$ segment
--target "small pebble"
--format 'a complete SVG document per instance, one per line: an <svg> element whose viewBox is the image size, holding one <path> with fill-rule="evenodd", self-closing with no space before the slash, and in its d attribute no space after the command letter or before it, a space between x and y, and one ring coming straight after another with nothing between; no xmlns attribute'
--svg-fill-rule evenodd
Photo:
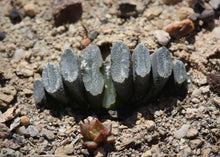
<svg viewBox="0 0 220 157"><path fill-rule="evenodd" d="M187 138L193 138L197 136L198 135L198 131L195 129L191 129L193 128L189 129L186 135Z"/></svg>
<svg viewBox="0 0 220 157"><path fill-rule="evenodd" d="M184 157L190 156L190 155L192 152L191 148L187 146L183 147L183 150L180 151L177 155L177 156Z"/></svg>
<svg viewBox="0 0 220 157"><path fill-rule="evenodd" d="M216 38L220 39L220 25L219 27L215 27L213 31L213 35L214 34Z"/></svg>
<svg viewBox="0 0 220 157"><path fill-rule="evenodd" d="M13 56L13 59L18 61L19 60L23 59L25 56L25 51L22 49L16 49L16 50Z"/></svg>
<svg viewBox="0 0 220 157"><path fill-rule="evenodd" d="M214 73L207 76L207 81L209 85L211 91L218 94L219 96L220 94L220 74L218 73Z"/></svg>
<svg viewBox="0 0 220 157"><path fill-rule="evenodd" d="M4 32L0 32L0 41L3 41L5 39L6 35L6 33Z"/></svg>
<svg viewBox="0 0 220 157"><path fill-rule="evenodd" d="M212 146L211 147L211 148L214 153L218 153L220 148L219 147L219 146L214 145Z"/></svg>
<svg viewBox="0 0 220 157"><path fill-rule="evenodd" d="M210 0L209 3L213 9L218 10L220 7L220 0Z"/></svg>
<svg viewBox="0 0 220 157"><path fill-rule="evenodd" d="M16 117L18 118L15 118L13 122L11 123L10 127L10 131L14 130L16 128L20 125L20 117Z"/></svg>
<svg viewBox="0 0 220 157"><path fill-rule="evenodd" d="M194 97L199 98L200 97L202 92L201 91L201 90L197 88L195 89L194 89L191 96L193 97L191 98L196 98Z"/></svg>
<svg viewBox="0 0 220 157"><path fill-rule="evenodd" d="M96 39L99 34L99 32L94 30L95 31L91 31L89 34L89 39L92 40Z"/></svg>
<svg viewBox="0 0 220 157"><path fill-rule="evenodd" d="M196 0L196 1L192 6L195 12L198 13L202 13L203 10L205 10L205 6L203 1L201 0Z"/></svg>
<svg viewBox="0 0 220 157"><path fill-rule="evenodd" d="M52 9L48 9L50 10L45 11L44 16L43 15L44 20L49 21L52 19Z"/></svg>
<svg viewBox="0 0 220 157"><path fill-rule="evenodd" d="M12 9L12 10L8 12L8 15L10 19L13 24L17 24L17 23L21 22L22 18L20 12L19 13L16 9Z"/></svg>
<svg viewBox="0 0 220 157"><path fill-rule="evenodd" d="M197 148L201 146L203 142L201 139L193 139L195 140L191 140L190 143L191 148Z"/></svg>
<svg viewBox="0 0 220 157"><path fill-rule="evenodd" d="M67 155L72 154L74 152L74 148L72 144L67 144L69 145L64 146L64 153Z"/></svg>
<svg viewBox="0 0 220 157"><path fill-rule="evenodd" d="M214 10L208 9L210 10L204 10L201 14L201 20L204 20L202 21L207 22L214 19L215 18L215 14Z"/></svg>
<svg viewBox="0 0 220 157"><path fill-rule="evenodd" d="M85 40L84 38L81 42L81 47L84 48L88 46L91 42L91 40L87 38Z"/></svg>
<svg viewBox="0 0 220 157"><path fill-rule="evenodd" d="M14 150L19 149L21 146L20 145L16 143L11 139L9 140L8 139L4 140L1 144L1 146L8 148L10 148ZM1 155L1 154L0 153L0 155Z"/></svg>
<svg viewBox="0 0 220 157"><path fill-rule="evenodd" d="M48 140L53 140L54 138L54 133L52 131L45 129L43 129L42 132L42 136L46 137Z"/></svg>
<svg viewBox="0 0 220 157"><path fill-rule="evenodd" d="M149 130L150 131L155 129L156 127L156 126L155 122L151 120L147 120L146 122L146 126L147 130Z"/></svg>
<svg viewBox="0 0 220 157"><path fill-rule="evenodd" d="M104 148L100 147L96 149L93 154L94 156L95 157L104 157L106 153L105 152Z"/></svg>
<svg viewBox="0 0 220 157"><path fill-rule="evenodd" d="M209 87L207 86L203 86L199 88L202 94L205 94L209 92Z"/></svg>
<svg viewBox="0 0 220 157"><path fill-rule="evenodd" d="M20 135L25 135L26 131L26 130L24 126L22 126L16 129L16 133Z"/></svg>
<svg viewBox="0 0 220 157"><path fill-rule="evenodd" d="M25 132L25 135L32 137L39 137L40 135L37 127L32 125L29 125Z"/></svg>
<svg viewBox="0 0 220 157"><path fill-rule="evenodd" d="M191 100L194 104L197 104L201 101L197 98L194 98Z"/></svg>
<svg viewBox="0 0 220 157"><path fill-rule="evenodd" d="M12 139L13 137L13 141L21 146L24 146L25 144L25 142L24 142L22 137L21 136L17 134L13 134Z"/></svg>
<svg viewBox="0 0 220 157"><path fill-rule="evenodd" d="M192 8L186 7L181 7L181 8L177 10L177 16L178 16L180 20L188 19L194 12Z"/></svg>
<svg viewBox="0 0 220 157"><path fill-rule="evenodd" d="M180 129L175 132L175 137L180 139L180 138L184 137L187 133L189 129L190 125L186 124L182 125L182 127Z"/></svg>
<svg viewBox="0 0 220 157"><path fill-rule="evenodd" d="M202 150L202 156L205 157L209 157L211 152L211 149L209 148L205 148L207 149Z"/></svg>
<svg viewBox="0 0 220 157"><path fill-rule="evenodd" d="M3 123L0 123L0 138L3 139L9 136L10 135L10 131L8 127Z"/></svg>
<svg viewBox="0 0 220 157"><path fill-rule="evenodd" d="M30 122L28 117L26 116L22 116L20 122L20 123L22 126L26 126L29 125Z"/></svg>
<svg viewBox="0 0 220 157"><path fill-rule="evenodd" d="M32 3L28 3L30 4L26 4L24 7L25 16L26 15L32 17L34 17L36 14L36 6Z"/></svg>
<svg viewBox="0 0 220 157"><path fill-rule="evenodd" d="M201 18L201 15L199 13L195 13L191 15L190 18L194 23L198 23Z"/></svg>
<svg viewBox="0 0 220 157"><path fill-rule="evenodd" d="M216 104L220 107L220 97L216 97L213 99Z"/></svg>
<svg viewBox="0 0 220 157"><path fill-rule="evenodd" d="M191 20L188 19L178 22L171 23L171 24L167 26L165 30L167 31L165 32L168 32L171 37L176 38L177 38L191 34L194 29L194 24Z"/></svg>
<svg viewBox="0 0 220 157"><path fill-rule="evenodd" d="M155 6L156 7L151 7L147 9L146 10L143 15L149 19L151 19L158 16L162 13L163 9L161 7Z"/></svg>
<svg viewBox="0 0 220 157"><path fill-rule="evenodd" d="M201 114L199 110L195 108L187 108L186 111L186 118L189 119L193 119L201 117Z"/></svg>
<svg viewBox="0 0 220 157"><path fill-rule="evenodd" d="M169 42L171 38L170 37L168 33L162 30L156 30L154 33L155 36L159 43L160 44L164 46L166 46Z"/></svg>
<svg viewBox="0 0 220 157"><path fill-rule="evenodd" d="M56 149L55 154L55 155L62 156L69 155L73 153L74 151L73 145L71 144L69 144L65 146L62 146Z"/></svg>
<svg viewBox="0 0 220 157"><path fill-rule="evenodd" d="M141 157L151 157L152 155L151 150L148 150L144 152Z"/></svg>

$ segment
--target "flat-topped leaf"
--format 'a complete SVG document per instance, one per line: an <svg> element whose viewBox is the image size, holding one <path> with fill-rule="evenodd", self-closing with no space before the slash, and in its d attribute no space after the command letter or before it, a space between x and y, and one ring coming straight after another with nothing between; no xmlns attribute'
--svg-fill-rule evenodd
<svg viewBox="0 0 220 157"><path fill-rule="evenodd" d="M152 54L151 54L152 72L152 76L153 86L150 92L153 97L157 95L162 89L168 80L172 73L172 70L173 66L171 56L169 51L166 47L162 47L157 50L157 51Z"/></svg>
<svg viewBox="0 0 220 157"><path fill-rule="evenodd" d="M133 67L133 79L134 83L135 93L136 96L141 97L145 95L148 89L149 85L149 81L151 69L151 64L149 52L147 48L142 44L138 44L135 49L132 55Z"/></svg>
<svg viewBox="0 0 220 157"><path fill-rule="evenodd" d="M68 90L69 91L71 92L71 96L72 96L80 103L85 103L84 97L83 96L84 88L82 79L81 75L79 58L78 57L72 50L68 49L66 49L62 55L61 58L60 65L60 69L63 80L64 83Z"/></svg>
<svg viewBox="0 0 220 157"><path fill-rule="evenodd" d="M105 61L103 68L104 79L105 81L104 98L103 96L102 106L107 109L115 109L117 105L117 95L114 85L112 81L111 72L111 63L110 56L108 56Z"/></svg>
<svg viewBox="0 0 220 157"><path fill-rule="evenodd" d="M47 63L43 71L42 75L42 79L44 86L45 89L47 93L59 101L64 102L62 103L67 103L68 101L68 99L66 97L62 81L62 76L61 78L60 70L58 66L52 63Z"/></svg>
<svg viewBox="0 0 220 157"><path fill-rule="evenodd" d="M175 87L173 90L175 91L174 95L185 97L187 93L188 88L187 87L187 76L185 67L183 62L179 60L175 60L177 61L174 61L173 66L174 64L173 69L173 79Z"/></svg>
<svg viewBox="0 0 220 157"><path fill-rule="evenodd" d="M37 78L34 80L33 89L33 93L34 99L36 104L43 105L41 104L46 104L47 100L45 91L42 80L41 78Z"/></svg>
<svg viewBox="0 0 220 157"><path fill-rule="evenodd" d="M117 92L122 101L126 102L130 100L128 99L131 98L133 92L132 89L132 80L131 59L131 55L129 49L127 45L121 41L118 41L114 43L112 48L111 51L111 60L112 64L111 69L111 74L114 85Z"/></svg>
<svg viewBox="0 0 220 157"><path fill-rule="evenodd" d="M102 58L101 53L99 47L98 47L94 45L91 45L87 47L82 51L81 60L81 65L83 72L83 81L85 88L86 92L87 90L89 102L95 107L96 106L97 107L101 105L103 89L104 87L104 81L103 76L100 71L100 69L102 65Z"/></svg>
<svg viewBox="0 0 220 157"><path fill-rule="evenodd" d="M63 53L61 57L60 66L61 73L63 77L64 81L73 82L77 80L77 79L81 77L79 64L79 60L77 54L75 54L72 50L68 49L66 49Z"/></svg>
<svg viewBox="0 0 220 157"><path fill-rule="evenodd" d="M173 62L173 66L174 64L173 68L174 80L175 84L179 86L183 84L186 80L187 76L185 67L183 62L179 60L177 60Z"/></svg>

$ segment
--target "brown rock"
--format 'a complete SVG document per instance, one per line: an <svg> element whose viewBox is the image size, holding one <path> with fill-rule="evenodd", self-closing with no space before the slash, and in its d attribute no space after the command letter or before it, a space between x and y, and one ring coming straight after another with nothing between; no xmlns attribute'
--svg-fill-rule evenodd
<svg viewBox="0 0 220 157"><path fill-rule="evenodd" d="M91 42L91 40L87 38L85 40L84 38L81 42L81 48L84 48L88 46Z"/></svg>
<svg viewBox="0 0 220 157"><path fill-rule="evenodd" d="M216 73L217 74L211 74L207 76L207 81L210 87L210 90L213 91L213 92L218 94L219 96L220 94L220 74Z"/></svg>
<svg viewBox="0 0 220 157"><path fill-rule="evenodd" d="M53 3L53 12L54 22L55 26L59 26L66 23L73 23L77 21L81 18L82 12L82 6L81 2L74 0L58 0Z"/></svg>
<svg viewBox="0 0 220 157"><path fill-rule="evenodd" d="M166 4L174 4L178 2L181 2L183 0L164 0L162 1Z"/></svg>
<svg viewBox="0 0 220 157"><path fill-rule="evenodd" d="M30 122L28 117L26 116L22 116L20 120L20 124L24 126L30 125L29 124Z"/></svg>
<svg viewBox="0 0 220 157"><path fill-rule="evenodd" d="M188 35L194 30L194 25L192 21L188 19L178 22L171 23L171 24L167 26L165 30L167 31L165 32L168 32L171 37L176 38L177 38Z"/></svg>
<svg viewBox="0 0 220 157"><path fill-rule="evenodd" d="M24 7L25 16L26 15L32 17L34 17L35 16L37 11L36 10L36 6L32 3L28 3L30 4L26 4Z"/></svg>
<svg viewBox="0 0 220 157"><path fill-rule="evenodd" d="M123 17L136 16L138 13L136 9L136 3L132 1L126 0L120 0L119 3L118 11L119 9L118 15L121 17Z"/></svg>

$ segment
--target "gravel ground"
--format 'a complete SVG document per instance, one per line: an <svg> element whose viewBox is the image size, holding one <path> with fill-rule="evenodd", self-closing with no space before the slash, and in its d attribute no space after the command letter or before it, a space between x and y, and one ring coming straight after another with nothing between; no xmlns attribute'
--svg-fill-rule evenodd
<svg viewBox="0 0 220 157"><path fill-rule="evenodd" d="M205 0L204 6L208 13L201 13L202 20L192 21L192 14L202 7L193 7L194 0L140 0L128 1L126 6L122 1L112 0L87 0L79 2L82 7L82 15L73 22L56 26L55 11L59 13L59 9L52 7L53 0L44 1L40 0L0 0L0 7L0 107L0 156L26 156L43 155L50 156L54 155L61 156L67 155L74 156L178 156L220 156L220 114L219 110L220 104L220 77L206 77L212 74L217 75L220 71L220 28L219 7L213 11L214 0ZM112 118L106 114L79 111L66 107L58 110L41 107L37 107L33 98L33 82L35 78L41 77L42 71L47 62L59 63L62 52L67 48L72 48L79 56L84 47L91 43L99 46L104 56L109 53L112 43L120 39L125 42L132 52L138 43L144 44L152 53L163 45L171 51L173 60L182 60L186 67L190 86L187 96L180 100L174 97L160 97L158 101L146 104L118 117L122 118ZM79 122L83 120L89 116L98 117L100 121L112 123L112 132L116 139L114 144L106 144L94 150L88 150L82 143L82 136L79 129ZM185 28L177 29L181 25L172 23L180 21ZM74 3L75 10L80 11L80 7ZM20 14L9 12L15 8Z"/></svg>

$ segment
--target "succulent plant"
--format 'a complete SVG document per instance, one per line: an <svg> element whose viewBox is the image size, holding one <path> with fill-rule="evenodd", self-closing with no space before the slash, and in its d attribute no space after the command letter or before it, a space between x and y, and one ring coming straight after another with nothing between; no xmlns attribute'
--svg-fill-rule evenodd
<svg viewBox="0 0 220 157"><path fill-rule="evenodd" d="M81 134L83 135L84 141L85 146L91 149L97 148L100 143L111 143L115 141L115 139L113 135L111 135L112 125L107 123L102 123L97 119L93 117L92 120L87 123L82 123L81 121L80 126Z"/></svg>
<svg viewBox="0 0 220 157"><path fill-rule="evenodd" d="M120 41L116 41L112 46L110 55L106 59L103 66L103 60L101 51L99 47L94 45L90 45L83 50L80 58L76 53L69 49L65 50L61 57L60 67L52 63L47 63L43 71L41 80L36 79L34 83L34 96L36 104L50 106L50 100L56 99L51 104L55 107L63 107L63 104L70 105L76 109L90 109L98 111L103 108L109 110L116 110L127 106L132 108L138 104L145 104L150 101L156 100L160 94L166 95L166 93L179 97L185 97L188 89L187 84L186 70L183 61L178 61L172 62L170 51L166 47L162 47L150 55L147 48L142 44L137 45L131 58L130 50L124 42ZM169 88L172 91L168 92Z"/></svg>

